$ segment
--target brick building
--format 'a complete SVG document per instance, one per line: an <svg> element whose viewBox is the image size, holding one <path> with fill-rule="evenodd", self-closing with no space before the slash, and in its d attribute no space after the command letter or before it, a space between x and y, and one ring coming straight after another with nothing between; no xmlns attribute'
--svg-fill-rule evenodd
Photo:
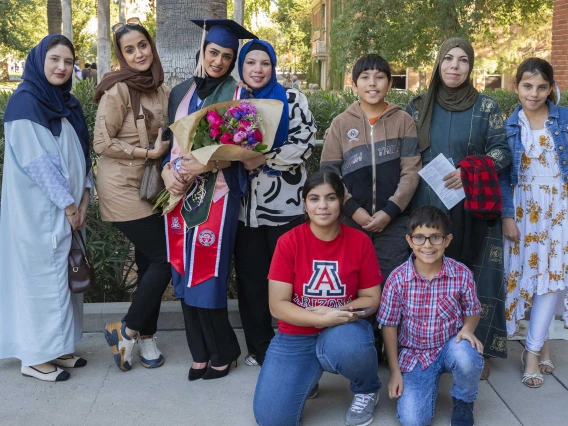
<svg viewBox="0 0 568 426"><path fill-rule="evenodd" d="M553 66L556 81L562 91L568 89L568 48L567 44L568 40L568 0L554 0L554 9L552 29L552 45L551 62Z"/></svg>

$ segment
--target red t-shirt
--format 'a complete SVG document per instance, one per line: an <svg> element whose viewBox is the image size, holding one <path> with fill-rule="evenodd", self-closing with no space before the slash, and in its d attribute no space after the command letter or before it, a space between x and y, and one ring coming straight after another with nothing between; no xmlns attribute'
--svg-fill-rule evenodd
<svg viewBox="0 0 568 426"><path fill-rule="evenodd" d="M292 303L304 308L319 306L334 308L343 306L357 298L357 291L379 285L383 279L371 240L363 232L342 224L340 232L333 241L322 241L315 237L310 228L309 222L296 227L279 238L272 261L268 279L293 284L293 292ZM322 330L315 327L297 326L278 320L278 331L287 334L317 334Z"/></svg>

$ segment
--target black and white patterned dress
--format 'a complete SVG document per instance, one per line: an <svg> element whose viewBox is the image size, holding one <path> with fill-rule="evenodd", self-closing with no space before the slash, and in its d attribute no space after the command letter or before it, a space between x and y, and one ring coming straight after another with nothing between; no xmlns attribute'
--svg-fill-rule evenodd
<svg viewBox="0 0 568 426"><path fill-rule="evenodd" d="M303 214L301 194L307 175L305 163L312 153L315 143L316 124L308 105L307 97L296 89L287 89L287 95L290 121L288 139L283 145L265 154L266 160L266 165L275 171L281 172L278 177L271 173L261 172L249 182L249 189L246 196L241 199L241 208L239 214L239 221L244 222L245 226L256 228L263 225L272 226L284 225Z"/></svg>

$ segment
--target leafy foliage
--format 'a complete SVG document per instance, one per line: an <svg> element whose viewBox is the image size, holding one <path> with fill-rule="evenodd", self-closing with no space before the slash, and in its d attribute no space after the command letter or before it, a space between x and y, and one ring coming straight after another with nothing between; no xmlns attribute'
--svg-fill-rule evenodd
<svg viewBox="0 0 568 426"><path fill-rule="evenodd" d="M441 43L450 37L461 36L473 42L494 45L499 34L507 34L511 31L510 26L516 22L537 23L544 21L550 23L553 0L418 0L410 1L388 0L351 0L338 2L340 10L333 19L331 29L331 56L337 63L329 65L332 74L344 73L347 66L364 54L372 52L379 54L397 66L419 68L431 64ZM514 58L515 63L519 62L518 58ZM372 10L379 13L367 13Z"/></svg>
<svg viewBox="0 0 568 426"><path fill-rule="evenodd" d="M280 42L275 47L279 60L279 66L293 67L297 72L307 72L310 66L311 60L311 0L276 0L277 10L270 18L275 22L279 32L282 36ZM267 39L272 41L272 37Z"/></svg>
<svg viewBox="0 0 568 426"><path fill-rule="evenodd" d="M9 54L15 54L24 55L47 34L47 21L46 2L39 0L2 0L0 3L0 60Z"/></svg>

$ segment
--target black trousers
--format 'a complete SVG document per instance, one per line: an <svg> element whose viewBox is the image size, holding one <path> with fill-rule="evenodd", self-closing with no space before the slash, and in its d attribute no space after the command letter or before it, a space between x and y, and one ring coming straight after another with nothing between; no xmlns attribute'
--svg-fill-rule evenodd
<svg viewBox="0 0 568 426"><path fill-rule="evenodd" d="M304 217L300 216L285 225L277 226L261 226L257 228L248 227L239 221L238 225L234 255L237 278L238 298L239 310L246 341L248 352L255 355L258 362L262 365L269 345L274 334L268 300L268 273L278 238L282 235L296 226L304 222Z"/></svg>
<svg viewBox="0 0 568 426"><path fill-rule="evenodd" d="M128 328L138 331L142 335L152 335L156 333L162 296L171 279L171 267L167 259L167 255L164 220L160 215L153 215L145 218L122 222L114 222L113 225L125 235L133 244L135 248L135 261L137 266L138 282L137 289L132 303L124 319Z"/></svg>
<svg viewBox="0 0 568 426"><path fill-rule="evenodd" d="M227 308L216 309L200 308L187 305L182 299L181 304L184 317L186 336L189 348L192 355L193 361L199 363L211 361L211 366L217 367L221 367L229 364L233 361L237 360L241 353L238 341L234 331L229 321Z"/></svg>

